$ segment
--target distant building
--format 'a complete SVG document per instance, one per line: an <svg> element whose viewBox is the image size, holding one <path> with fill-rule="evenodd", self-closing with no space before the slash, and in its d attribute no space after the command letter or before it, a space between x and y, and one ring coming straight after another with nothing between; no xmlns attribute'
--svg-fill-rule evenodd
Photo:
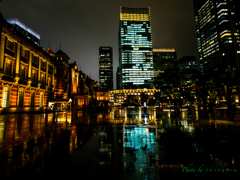
<svg viewBox="0 0 240 180"><path fill-rule="evenodd" d="M70 58L61 50L58 50L55 54L49 47L48 50L48 54L53 58L54 58L57 65L57 68L55 73L57 74L57 78L54 82L55 86L54 93L54 97L50 99L49 104L49 105L52 104L56 105L56 110L63 110L69 106L70 101L70 90L71 92L70 82L69 61Z"/></svg>
<svg viewBox="0 0 240 180"><path fill-rule="evenodd" d="M97 98L96 96L97 101L103 101L101 102L106 101L110 102L108 101L110 101L110 96L109 98L110 94L110 91L108 91L98 90L96 94Z"/></svg>
<svg viewBox="0 0 240 180"><path fill-rule="evenodd" d="M96 93L99 88L98 82L94 80L87 76L86 79L86 85L88 86L89 100L89 101L95 99L96 99Z"/></svg>
<svg viewBox="0 0 240 180"><path fill-rule="evenodd" d="M78 91L79 83L79 76L78 67L75 61L73 62L75 63L70 63L69 66L69 73L70 71L69 80L69 87L70 85L69 89L71 90L68 91L69 95L68 95L72 100L72 107L77 107L78 103L80 103L80 99L83 97L79 96L79 89ZM84 100L84 97L83 98Z"/></svg>
<svg viewBox="0 0 240 180"><path fill-rule="evenodd" d="M144 93L148 98L149 99L155 98L154 96L156 92L160 92L160 89L149 89L146 88L142 89L130 89L116 90L110 91L110 95L109 93L110 99L110 103L112 103L114 105L124 104L124 101L128 99L129 96L135 97L138 101L140 104L141 102L141 94Z"/></svg>
<svg viewBox="0 0 240 180"><path fill-rule="evenodd" d="M113 88L113 56L112 47L104 47L100 46L99 49L99 88L102 90L112 90Z"/></svg>
<svg viewBox="0 0 240 180"><path fill-rule="evenodd" d="M228 0L230 1L222 0L194 0L195 19L197 38L198 47L200 62L200 69L202 73L207 72L212 73L210 72L219 71L222 73L228 72L233 73L237 70L239 70L240 56L240 17L240 0Z"/></svg>
<svg viewBox="0 0 240 180"><path fill-rule="evenodd" d="M62 50L59 50L55 53L56 57L55 57L58 63L57 72L58 70L58 79L57 84L56 93L55 97L58 99L69 99L69 96L68 98L70 88L69 87L69 78L70 74L69 69L69 59L70 59Z"/></svg>
<svg viewBox="0 0 240 180"><path fill-rule="evenodd" d="M82 107L84 105L88 105L89 101L89 89L86 84L86 74L84 73L80 70L79 73L79 79L78 94L80 95L80 99L79 97L77 107Z"/></svg>
<svg viewBox="0 0 240 180"><path fill-rule="evenodd" d="M198 70L198 66L197 61L195 56L184 56L181 58L176 62L181 72L182 71L189 69Z"/></svg>
<svg viewBox="0 0 240 180"><path fill-rule="evenodd" d="M176 63L177 67L178 66L180 70L180 72L184 72L186 79L187 80L181 83L184 85L189 85L193 83L197 83L195 82L199 80L197 78L198 66L197 61L195 56L183 56L183 57L179 59Z"/></svg>
<svg viewBox="0 0 240 180"><path fill-rule="evenodd" d="M13 26L13 28L25 36L39 46L40 46L40 34L39 34L26 25L16 18L12 18L10 19L6 19L7 22Z"/></svg>
<svg viewBox="0 0 240 180"><path fill-rule="evenodd" d="M119 63L120 81L121 81L120 85L120 89L129 89L146 88L150 88L152 84L153 76L153 63L152 44L151 17L150 8L134 8L120 7L120 12L119 35Z"/></svg>
<svg viewBox="0 0 240 180"><path fill-rule="evenodd" d="M168 68L173 68L174 66L174 64L177 58L176 51L174 48L153 48L153 63L154 77L156 77L160 74L158 73L164 73L164 71Z"/></svg>

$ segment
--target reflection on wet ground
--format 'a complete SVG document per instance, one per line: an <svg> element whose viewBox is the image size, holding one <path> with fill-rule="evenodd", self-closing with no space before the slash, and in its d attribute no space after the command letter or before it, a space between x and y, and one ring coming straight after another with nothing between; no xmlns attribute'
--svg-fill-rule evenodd
<svg viewBox="0 0 240 180"><path fill-rule="evenodd" d="M69 178L78 176L82 179L102 178L107 179L169 179L169 177L187 178L192 179L198 178L239 179L240 175L240 145L240 127L238 123L219 120L198 120L196 112L191 115L187 112L183 112L179 121L176 121L173 116L173 112L168 111L164 112L156 108L149 107L145 114L143 108L129 109L121 109L113 108L107 112L97 113L87 109L75 111L71 113L58 112L55 116L55 122L53 119L53 114L12 114L0 116L0 175L1 179L13 179L22 177L32 179L55 179L64 177Z"/></svg>

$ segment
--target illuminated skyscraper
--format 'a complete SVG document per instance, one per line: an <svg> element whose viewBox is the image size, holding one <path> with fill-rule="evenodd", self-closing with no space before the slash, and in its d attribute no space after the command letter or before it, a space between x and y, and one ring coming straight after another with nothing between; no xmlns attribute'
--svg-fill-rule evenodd
<svg viewBox="0 0 240 180"><path fill-rule="evenodd" d="M200 69L203 74L204 71L213 72L211 71L229 72L233 72L239 70L240 48L240 23L240 0L194 0L195 19L196 27L197 39L198 47L200 62Z"/></svg>
<svg viewBox="0 0 240 180"><path fill-rule="evenodd" d="M119 37L119 61L120 83L120 88L123 89L149 88L151 87L151 82L153 78L153 63L152 42L151 23L150 8L132 8L120 7L120 14Z"/></svg>
<svg viewBox="0 0 240 180"><path fill-rule="evenodd" d="M99 47L99 85L101 90L113 90L113 62L112 47Z"/></svg>

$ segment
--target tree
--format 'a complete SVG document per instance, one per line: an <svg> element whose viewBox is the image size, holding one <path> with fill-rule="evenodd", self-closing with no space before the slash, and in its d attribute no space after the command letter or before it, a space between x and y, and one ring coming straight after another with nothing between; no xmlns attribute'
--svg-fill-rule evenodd
<svg viewBox="0 0 240 180"><path fill-rule="evenodd" d="M131 104L136 104L138 102L137 97L136 97L132 95L128 95L127 102Z"/></svg>
<svg viewBox="0 0 240 180"><path fill-rule="evenodd" d="M229 120L233 120L234 114L234 112L232 108L231 99L231 91L230 93L231 86L238 85L240 81L240 72L239 70L232 72L230 70L224 71L226 72L222 71L225 69L221 69L217 71L216 71L210 80L215 83L213 83L215 88L219 88L224 89L225 95L227 102L228 110L228 114ZM223 72L225 73L222 73Z"/></svg>

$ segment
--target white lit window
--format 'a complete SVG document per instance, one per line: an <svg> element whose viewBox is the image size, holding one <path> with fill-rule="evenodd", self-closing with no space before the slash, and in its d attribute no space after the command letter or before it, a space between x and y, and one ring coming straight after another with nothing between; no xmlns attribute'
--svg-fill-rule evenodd
<svg viewBox="0 0 240 180"><path fill-rule="evenodd" d="M8 106L9 96L9 87L4 87L3 90L3 96L2 103L2 107L7 107Z"/></svg>

